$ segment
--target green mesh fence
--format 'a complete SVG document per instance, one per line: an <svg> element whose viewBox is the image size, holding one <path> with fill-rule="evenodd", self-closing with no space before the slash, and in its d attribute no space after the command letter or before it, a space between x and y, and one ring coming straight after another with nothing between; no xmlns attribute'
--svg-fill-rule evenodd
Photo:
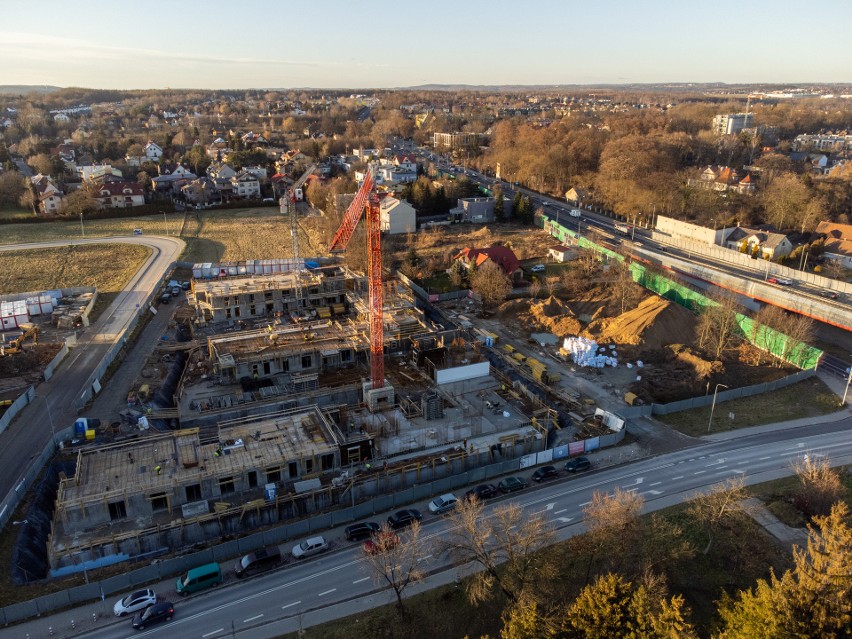
<svg viewBox="0 0 852 639"><path fill-rule="evenodd" d="M797 341L782 333L766 326L758 324L744 314L736 313L735 318L741 336L755 346L772 354L802 369L815 368L823 352L819 349ZM630 268L633 278L636 282L655 293L696 313L700 313L708 307L718 305L713 300L698 292L649 269L640 263L632 262ZM625 257L582 237L578 237L579 247L594 250L611 258L623 261ZM551 234L564 242L566 237L576 238L578 234L554 222L551 222Z"/></svg>

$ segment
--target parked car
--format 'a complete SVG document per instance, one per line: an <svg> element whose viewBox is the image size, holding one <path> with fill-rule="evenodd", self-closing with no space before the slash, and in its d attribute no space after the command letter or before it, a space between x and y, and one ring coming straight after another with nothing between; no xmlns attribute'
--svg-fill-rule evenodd
<svg viewBox="0 0 852 639"><path fill-rule="evenodd" d="M532 481L534 481L538 483L544 480L550 479L554 478L558 476L558 470L553 466L545 466L536 470L531 477Z"/></svg>
<svg viewBox="0 0 852 639"><path fill-rule="evenodd" d="M369 538L380 530L380 526L373 522L361 522L348 526L345 530L345 536L348 541L359 541Z"/></svg>
<svg viewBox="0 0 852 639"><path fill-rule="evenodd" d="M827 299L836 300L837 300L839 296L838 293L830 290L824 290L820 292L821 296Z"/></svg>
<svg viewBox="0 0 852 639"><path fill-rule="evenodd" d="M592 466L590 461L587 457L581 456L570 460L566 463L565 468L566 472L575 473L579 471L587 470Z"/></svg>
<svg viewBox="0 0 852 639"><path fill-rule="evenodd" d="M171 294L167 292L161 295L159 299L160 304L169 304L171 300Z"/></svg>
<svg viewBox="0 0 852 639"><path fill-rule="evenodd" d="M421 513L415 509L403 509L389 516L387 522L393 529L400 529L411 525L415 521L420 521L422 517Z"/></svg>
<svg viewBox="0 0 852 639"><path fill-rule="evenodd" d="M174 298L179 296L181 292L181 288L178 286L174 286L171 290L171 294Z"/></svg>
<svg viewBox="0 0 852 639"><path fill-rule="evenodd" d="M329 546L325 539L321 536L317 536L308 539L293 547L292 552L293 557L297 559L303 559L327 551Z"/></svg>
<svg viewBox="0 0 852 639"><path fill-rule="evenodd" d="M494 496L498 493L497 487L493 484L481 484L466 492L465 496L466 500L475 497L480 500L483 500Z"/></svg>
<svg viewBox="0 0 852 639"><path fill-rule="evenodd" d="M170 621L174 613L173 603L165 601L156 604L148 608L143 612L138 613L134 618L132 624L133 628L139 630L143 630L146 626L163 621Z"/></svg>
<svg viewBox="0 0 852 639"><path fill-rule="evenodd" d="M240 578L268 570L278 566L281 562L281 555L279 547L272 545L248 554L239 559L235 564L234 569L235 575Z"/></svg>
<svg viewBox="0 0 852 639"><path fill-rule="evenodd" d="M498 489L505 494L524 489L528 486L527 482L521 478L512 476L500 481L498 484Z"/></svg>
<svg viewBox="0 0 852 639"><path fill-rule="evenodd" d="M191 285L190 281L183 281L180 285L183 291L189 290Z"/></svg>
<svg viewBox="0 0 852 639"><path fill-rule="evenodd" d="M451 493L447 493L432 500L429 504L429 511L435 514L445 514L455 509L458 500L457 500L456 496Z"/></svg>
<svg viewBox="0 0 852 639"><path fill-rule="evenodd" d="M176 582L175 587L177 593L182 596L200 591L221 584L223 579L220 567L215 561L207 564L191 569L179 577Z"/></svg>
<svg viewBox="0 0 852 639"><path fill-rule="evenodd" d="M115 603L114 608L114 612L115 616L123 617L131 613L134 613L154 605L157 601L157 597L154 591L150 589L141 589L130 594Z"/></svg>
<svg viewBox="0 0 852 639"><path fill-rule="evenodd" d="M532 266L530 270L530 271L534 273L543 272L547 269L546 268L544 264L537 264L533 266Z"/></svg>
<svg viewBox="0 0 852 639"><path fill-rule="evenodd" d="M369 555L374 555L391 549L398 545L400 541L399 537L395 533L388 531L378 531L373 537L362 544L362 550Z"/></svg>

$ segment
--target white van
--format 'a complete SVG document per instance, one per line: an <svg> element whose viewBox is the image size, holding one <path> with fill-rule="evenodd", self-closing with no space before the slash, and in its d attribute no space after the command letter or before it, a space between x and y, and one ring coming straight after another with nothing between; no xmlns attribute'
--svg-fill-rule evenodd
<svg viewBox="0 0 852 639"><path fill-rule="evenodd" d="M582 211L579 209L571 209L569 213L570 216L578 218L582 217Z"/></svg>

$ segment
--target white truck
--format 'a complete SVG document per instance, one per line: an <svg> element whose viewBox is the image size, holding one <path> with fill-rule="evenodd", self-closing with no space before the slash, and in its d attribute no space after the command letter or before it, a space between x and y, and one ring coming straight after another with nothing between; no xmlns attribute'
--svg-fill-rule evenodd
<svg viewBox="0 0 852 639"><path fill-rule="evenodd" d="M574 208L576 209L570 209L569 215L573 217L578 218L582 217L582 210Z"/></svg>

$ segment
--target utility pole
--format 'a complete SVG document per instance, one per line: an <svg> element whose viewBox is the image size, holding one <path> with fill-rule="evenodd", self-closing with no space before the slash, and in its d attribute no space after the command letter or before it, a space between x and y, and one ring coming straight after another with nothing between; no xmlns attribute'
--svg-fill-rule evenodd
<svg viewBox="0 0 852 639"><path fill-rule="evenodd" d="M720 386L726 389L730 388L726 385L722 384L717 384L715 388L711 408L710 418L709 419L707 432L710 433L712 425L713 418L718 390Z"/></svg>
<svg viewBox="0 0 852 639"><path fill-rule="evenodd" d="M850 366L849 373L847 377L847 381L842 401L841 402L841 406L845 406L848 393L850 385L850 382L852 382L852 366Z"/></svg>

